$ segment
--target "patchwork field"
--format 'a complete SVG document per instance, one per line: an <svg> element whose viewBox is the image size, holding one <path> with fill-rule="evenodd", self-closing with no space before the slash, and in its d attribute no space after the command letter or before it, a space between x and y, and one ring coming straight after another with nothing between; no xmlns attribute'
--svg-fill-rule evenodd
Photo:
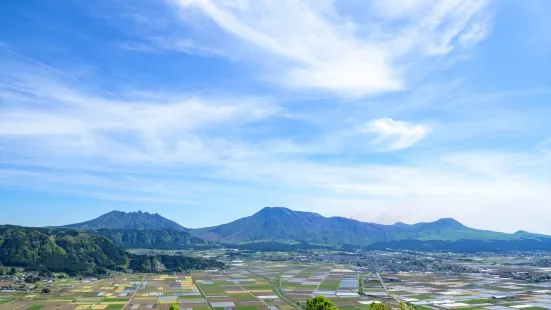
<svg viewBox="0 0 551 310"><path fill-rule="evenodd" d="M368 309L373 302L382 302L396 305L399 299L413 304L419 309L445 310L450 309L480 310L551 309L551 284L530 284L480 273L455 275L431 273L411 273L381 274L384 283L392 296L388 296L376 274L360 274L355 267L323 263L307 264L251 261L247 262L235 261L230 269L195 272L188 274L124 274L104 279L66 279L51 284L43 283L41 287L50 286L52 291L47 294L31 292L0 293L0 310L38 310L61 309L74 310L97 309L167 309L176 302L182 309L213 310L266 310L288 310L295 309L296 302L301 303L316 295L324 295L337 304L338 308L351 310ZM363 284L363 294L359 289L360 280Z"/></svg>
<svg viewBox="0 0 551 310"><path fill-rule="evenodd" d="M390 293L403 300L418 306L436 309L476 309L499 310L528 309L551 309L551 283L544 283L536 284L521 282L481 273L472 274L450 275L426 273L400 273L385 276L393 281L386 285Z"/></svg>

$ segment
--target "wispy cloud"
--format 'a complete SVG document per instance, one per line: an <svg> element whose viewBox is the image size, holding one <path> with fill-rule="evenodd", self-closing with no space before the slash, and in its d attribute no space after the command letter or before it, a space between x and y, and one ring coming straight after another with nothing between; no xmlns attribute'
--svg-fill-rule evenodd
<svg viewBox="0 0 551 310"><path fill-rule="evenodd" d="M427 221L439 216L454 216L468 224L483 228L507 230L520 219L530 219L539 211L538 219L531 221L531 227L540 232L546 232L545 210L534 206L529 213L516 207L526 203L544 206L549 197L551 161L536 155L491 153L436 153L412 155L403 163L347 162L339 159L323 161L311 160L310 156L332 153L340 156L348 150L341 145L319 143L324 137L314 137L302 144L292 138L267 137L255 142L232 132L256 122L265 122L286 112L269 100L258 98L237 99L231 96L207 97L140 91L119 94L113 99L110 95L87 91L86 85L63 82L41 71L20 71L20 75L3 86L0 98L4 104L0 120L0 140L4 146L2 162L2 185L11 188L21 188L123 203L187 206L204 205L208 202L225 208L228 201L257 208L263 205L278 205L336 215L334 209L362 220L385 221L404 220L403 214L409 214L408 221ZM382 118L372 120L362 127L366 133L375 134L380 147L390 150L398 150L410 147L425 137L429 131L428 125ZM498 207L510 210L510 215L491 225L478 220L495 213ZM247 195L246 204L235 195ZM360 140L341 142L358 144Z"/></svg>
<svg viewBox="0 0 551 310"><path fill-rule="evenodd" d="M132 51L141 52L167 52L165 51L185 53L194 55L215 56L224 54L220 51L208 46L200 44L190 39L182 38L158 37L153 37L151 38L144 38L143 41L136 41L122 42L117 44L120 48Z"/></svg>
<svg viewBox="0 0 551 310"><path fill-rule="evenodd" d="M221 2L206 0L173 0L181 8L183 19L187 22L195 16L194 9L198 9L210 18L224 34L247 46L235 53L243 53L242 61L252 59L269 69L271 74L263 77L291 88L322 90L348 97L361 97L367 95L399 90L407 86L408 67L435 56L445 55L453 51L470 47L485 38L487 32L489 15L486 11L486 1L473 0L437 1L433 0L419 1L299 1L227 1ZM359 14L348 14L352 10Z"/></svg>
<svg viewBox="0 0 551 310"><path fill-rule="evenodd" d="M549 151L549 92L543 57L528 60L527 52L508 43L526 34L518 29L511 33L501 20L492 21L493 9L488 1L470 0L354 0L332 1L175 0L159 2L82 2L67 9L91 20L83 26L69 18L51 27L35 27L29 36L22 20L14 20L6 31L13 31L12 38L25 38L0 44L0 184L16 198L41 191L68 201L72 199L124 208L148 207L174 207L183 219L193 210L214 210L200 221L194 217L191 226L217 224L249 213L267 204L375 221L424 221L453 216L472 226L509 231L519 228L549 233L551 170ZM499 37L488 40L481 54L477 45L493 33L494 26L507 33L507 54ZM54 28L71 29L80 36L67 38ZM517 74L508 74L519 67L525 74L519 84ZM511 54L519 55L506 66L502 64ZM456 59L466 59L465 66L457 66ZM487 218L499 215L499 220L488 222ZM41 23L50 25L51 18L44 18ZM28 16L45 14L38 9Z"/></svg>
<svg viewBox="0 0 551 310"><path fill-rule="evenodd" d="M83 83L75 84L61 81L41 70L31 70L23 65L10 76L4 76L3 83L0 87L0 100L3 104L0 126L0 139L7 141L6 156L24 156L29 151L28 146L34 145L33 157L49 156L94 158L122 163L134 162L185 163L210 161L212 156L222 156L205 150L213 148L231 152L232 147L223 137L209 136L206 132L220 126L230 126L235 129L242 125L271 117L278 113L279 107L268 99L251 97L246 98L218 95L204 97L183 93L168 93L128 92L115 95L90 92Z"/></svg>
<svg viewBox="0 0 551 310"><path fill-rule="evenodd" d="M362 131L376 134L377 138L372 142L378 145L385 145L384 148L388 150L401 150L410 147L418 142L426 136L429 132L429 127L421 124L413 124L403 121L397 121L390 118L383 118L374 120L366 124Z"/></svg>
<svg viewBox="0 0 551 310"><path fill-rule="evenodd" d="M545 154L551 155L551 137L549 138L544 140L540 142L536 145L536 150L541 152Z"/></svg>

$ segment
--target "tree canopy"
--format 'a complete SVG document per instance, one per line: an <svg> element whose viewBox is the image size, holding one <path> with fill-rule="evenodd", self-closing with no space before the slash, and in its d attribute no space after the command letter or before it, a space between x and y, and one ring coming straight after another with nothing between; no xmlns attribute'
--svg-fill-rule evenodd
<svg viewBox="0 0 551 310"><path fill-rule="evenodd" d="M176 304L172 304L169 309L170 310L178 310L180 309L178 305Z"/></svg>
<svg viewBox="0 0 551 310"><path fill-rule="evenodd" d="M329 300L324 296L321 295L314 298L311 298L306 301L306 310L338 310L338 308L333 302ZM379 302L374 302L370 304L370 310L391 310L396 309L391 305ZM415 307L402 301L399 304L397 310L415 310Z"/></svg>
<svg viewBox="0 0 551 310"><path fill-rule="evenodd" d="M415 310L415 307L413 305L409 305L402 301L399 304L399 309L402 310Z"/></svg>
<svg viewBox="0 0 551 310"><path fill-rule="evenodd" d="M311 298L307 300L306 305L306 309L309 310L338 310L334 303L329 300L324 296L316 296L318 297Z"/></svg>
<svg viewBox="0 0 551 310"><path fill-rule="evenodd" d="M377 303L375 302L370 305L371 310L391 310L394 308L390 305L388 305L383 303L377 302Z"/></svg>

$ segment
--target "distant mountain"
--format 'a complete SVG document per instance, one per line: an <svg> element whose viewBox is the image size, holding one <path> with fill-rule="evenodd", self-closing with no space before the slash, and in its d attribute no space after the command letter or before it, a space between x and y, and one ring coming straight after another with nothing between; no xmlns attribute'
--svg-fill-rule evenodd
<svg viewBox="0 0 551 310"><path fill-rule="evenodd" d="M95 219L88 221L64 226L64 227L77 228L83 228L95 230L102 229L168 229L180 231L186 231L187 229L173 221L167 219L156 213L152 214L145 212L137 211L139 212L129 212L129 213L118 211L112 211Z"/></svg>
<svg viewBox="0 0 551 310"><path fill-rule="evenodd" d="M192 234L211 241L240 243L253 242L306 242L310 244L341 245L345 244L356 245L367 245L379 242L386 242L400 240L422 240L454 241L463 239L476 240L521 240L522 236L469 228L455 220L450 218L445 218L432 222L409 225L402 223L386 225L362 222L341 217L333 217L327 218L315 213L295 211L285 208L277 208L267 207L251 216L239 219L230 223L217 226L190 230Z"/></svg>
<svg viewBox="0 0 551 310"><path fill-rule="evenodd" d="M268 250L310 248L322 247L379 249L384 248L442 250L470 250L494 248L498 249L551 249L551 237L522 231L510 234L470 228L451 218L444 218L431 222L412 224L407 224L400 222L390 225L363 222L341 217L325 217L316 213L296 211L285 208L267 207L252 215L223 225L197 229L187 229L174 222L159 215L139 211L128 213L117 211L110 212L90 221L64 226L68 228L84 229L91 234L101 235L107 238L116 245L126 248L168 249L202 248L217 246L236 246L249 250L261 249Z"/></svg>
<svg viewBox="0 0 551 310"><path fill-rule="evenodd" d="M515 232L514 235L525 239L546 239L549 241L551 241L551 236L544 235L540 234L532 233L520 230L520 231Z"/></svg>

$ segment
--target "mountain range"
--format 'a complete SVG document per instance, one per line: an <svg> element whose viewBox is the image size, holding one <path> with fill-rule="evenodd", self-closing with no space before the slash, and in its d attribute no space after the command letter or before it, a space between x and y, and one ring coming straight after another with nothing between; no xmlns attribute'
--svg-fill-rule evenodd
<svg viewBox="0 0 551 310"><path fill-rule="evenodd" d="M540 241L551 242L551 237L522 231L512 234L470 228L451 218L444 218L431 222L413 224L397 223L390 225L363 222L341 217L325 217L316 213L296 211L278 207L266 207L254 214L229 223L216 226L196 229L187 229L178 224L159 215L140 212L127 213L118 211L112 211L93 220L77 224L67 225L66 227L95 230L115 243L128 247L145 247L172 248L183 246L219 243L244 244L259 243L300 244L334 246L347 245L376 247L384 245L394 245L415 244L412 240L426 244L433 243L439 245L464 240L484 242L489 240L502 242L527 240Z"/></svg>
<svg viewBox="0 0 551 310"><path fill-rule="evenodd" d="M204 239L219 242L250 242L265 241L306 242L312 244L320 244L333 245L338 244L367 245L377 242L412 239L421 240L431 240L454 241L462 239L479 240L510 240L519 239L517 235L470 228L451 218L443 218L433 222L419 223L411 225L400 222L392 225L369 223L341 217L324 217L316 213L295 211L285 208L273 208L267 207L251 216L239 219L230 223L212 227L190 230L191 233Z"/></svg>

